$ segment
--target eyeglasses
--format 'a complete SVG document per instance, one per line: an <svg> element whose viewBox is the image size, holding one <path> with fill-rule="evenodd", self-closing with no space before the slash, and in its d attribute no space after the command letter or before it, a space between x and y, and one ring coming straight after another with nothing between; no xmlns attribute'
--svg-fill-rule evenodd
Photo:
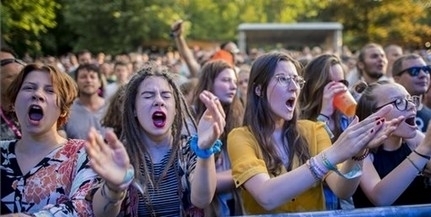
<svg viewBox="0 0 431 217"><path fill-rule="evenodd" d="M408 96L410 97L402 98L398 98L390 102L376 108L377 111L387 105L392 104L400 111L404 111L407 110L409 102L411 102L415 105L416 109L420 104L420 97L418 96Z"/></svg>
<svg viewBox="0 0 431 217"><path fill-rule="evenodd" d="M413 77L418 76L418 75L422 69L426 74L430 74L431 72L431 66L417 66L415 67L411 67L403 70L398 73L394 74L396 75L400 75L404 73L404 72L408 72L409 75Z"/></svg>
<svg viewBox="0 0 431 217"><path fill-rule="evenodd" d="M24 66L27 64L25 62L19 59L11 58L7 59L4 59L0 60L0 66L2 67L7 65L11 63L17 63Z"/></svg>
<svg viewBox="0 0 431 217"><path fill-rule="evenodd" d="M300 88L304 88L303 87L305 83L305 81L302 76L296 75L288 76L280 75L276 75L275 78L277 79L278 83L285 87L289 86L292 80L294 81L296 85Z"/></svg>

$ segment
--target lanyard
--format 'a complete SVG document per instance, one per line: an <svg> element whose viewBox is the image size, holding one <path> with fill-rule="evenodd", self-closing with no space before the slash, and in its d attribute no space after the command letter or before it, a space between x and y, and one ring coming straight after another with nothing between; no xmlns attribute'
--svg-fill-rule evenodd
<svg viewBox="0 0 431 217"><path fill-rule="evenodd" d="M13 121L8 119L5 115L2 108L0 108L0 113L1 117L6 123L10 130L12 130L17 137L20 138L21 138L21 133L17 126L13 123Z"/></svg>

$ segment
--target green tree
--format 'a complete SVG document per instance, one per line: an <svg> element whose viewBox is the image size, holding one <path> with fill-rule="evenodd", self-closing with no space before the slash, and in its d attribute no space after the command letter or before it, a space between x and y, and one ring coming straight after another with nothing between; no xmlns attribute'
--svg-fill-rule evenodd
<svg viewBox="0 0 431 217"><path fill-rule="evenodd" d="M82 0L80 1L66 1L64 7L64 15L66 22L78 36L75 42L74 50L88 49L94 52L106 52L114 54L124 52L129 52L134 50L143 42L155 39L167 39L169 35L170 20L176 17L175 4L175 0L165 0L161 1L151 0L144 1L138 0L114 0L108 2L104 0Z"/></svg>
<svg viewBox="0 0 431 217"><path fill-rule="evenodd" d="M406 47L417 47L424 43L426 39L431 38L431 29L430 25L423 22L428 12L424 6L421 1L411 0L394 0L390 1L376 0L359 1L349 0L336 0L331 2L326 10L322 14L322 19L328 19L333 21L337 21L342 23L344 27L344 42L353 48L359 48L368 42L376 42L382 44L396 43Z"/></svg>
<svg viewBox="0 0 431 217"><path fill-rule="evenodd" d="M40 41L42 35L48 31L48 29L56 26L55 17L56 19L56 10L61 6L57 1L49 0L28 1L26 0L15 0L11 1L7 0L2 0L0 12L1 14L1 23L2 37L6 43L13 47L18 54L22 55L27 52L31 54L40 54L42 50Z"/></svg>

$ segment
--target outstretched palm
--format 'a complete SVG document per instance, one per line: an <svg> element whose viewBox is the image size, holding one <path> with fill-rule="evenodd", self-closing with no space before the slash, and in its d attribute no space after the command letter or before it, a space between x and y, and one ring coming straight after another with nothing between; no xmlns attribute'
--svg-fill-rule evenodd
<svg viewBox="0 0 431 217"><path fill-rule="evenodd" d="M124 146L118 139L112 131L108 131L106 134L107 143L106 144L101 135L93 128L92 128L89 133L86 145L86 150L90 159L90 165L94 171L100 175L103 179L113 186L118 186L122 184L124 180L123 179L130 164L129 158L126 150Z"/></svg>
<svg viewBox="0 0 431 217"><path fill-rule="evenodd" d="M210 148L213 144L220 136L223 132L225 124L225 115L224 111L220 102L211 92L207 91L203 91L199 96L200 100L206 105L206 110L203 115L199 121L198 127L199 149L206 149Z"/></svg>

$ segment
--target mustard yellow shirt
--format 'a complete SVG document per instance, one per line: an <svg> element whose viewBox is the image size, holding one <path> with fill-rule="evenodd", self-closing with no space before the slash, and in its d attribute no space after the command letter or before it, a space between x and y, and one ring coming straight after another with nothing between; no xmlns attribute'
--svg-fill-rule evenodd
<svg viewBox="0 0 431 217"><path fill-rule="evenodd" d="M241 127L233 130L229 133L227 143L228 152L232 165L232 174L236 187L240 187L249 179L258 174L265 173L273 177L268 171L265 163L263 159L262 151L254 136L247 127ZM257 214L280 213L293 212L316 211L325 210L325 201L321 181L314 186L283 205L271 211L267 211L262 207L258 203L249 192L244 189L241 194L243 201L245 210L247 214ZM301 133L308 143L309 149L312 156L316 155L331 145L331 141L325 129L323 123L305 120L301 120L297 122ZM293 168L300 167L298 160L294 158L293 163ZM281 174L287 173L286 169L283 166Z"/></svg>

